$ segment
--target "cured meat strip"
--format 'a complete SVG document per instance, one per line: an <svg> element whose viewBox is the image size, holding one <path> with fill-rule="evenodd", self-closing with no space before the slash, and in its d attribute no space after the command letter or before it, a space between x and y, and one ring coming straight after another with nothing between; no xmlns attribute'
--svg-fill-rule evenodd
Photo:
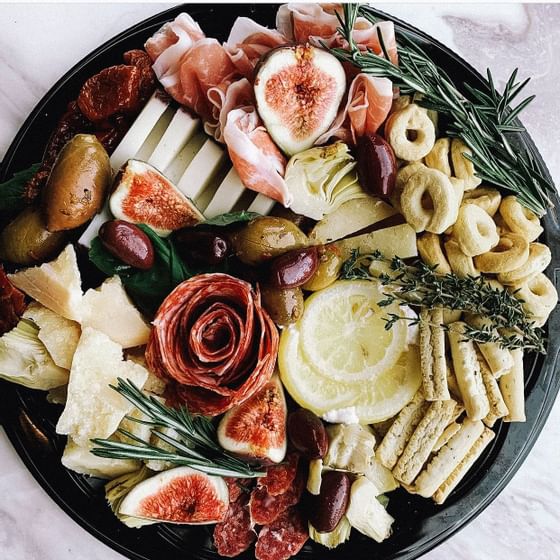
<svg viewBox="0 0 560 560"><path fill-rule="evenodd" d="M224 477L224 481L225 481L228 487L229 495L229 501L234 502L243 494L249 495L249 491L250 487L253 483L252 479L239 478L229 477Z"/></svg>
<svg viewBox="0 0 560 560"><path fill-rule="evenodd" d="M219 523L215 526L213 534L214 544L219 555L226 557L234 557L247 550L256 539L256 534L251 525L248 507L248 496L244 494L238 497L238 499L230 504L226 517L223 522Z"/></svg>
<svg viewBox="0 0 560 560"><path fill-rule="evenodd" d="M257 487L263 487L272 496L277 496L288 491L292 485L296 477L298 470L299 456L296 452L292 452L287 455L285 460L282 464L269 466L267 469L267 475L258 479Z"/></svg>
<svg viewBox="0 0 560 560"><path fill-rule="evenodd" d="M0 264L0 336L7 332L16 326L20 318L23 314L26 308L25 301L25 297L23 293L12 285Z"/></svg>
<svg viewBox="0 0 560 560"><path fill-rule="evenodd" d="M269 381L274 369L278 347L278 331L261 304L259 292L254 290L249 283L225 274L204 274L195 276L176 287L161 305L154 321L146 352L146 358L149 369L160 377L169 381L167 396L173 402L186 404L193 413L217 415L244 401L263 387Z"/></svg>
<svg viewBox="0 0 560 560"><path fill-rule="evenodd" d="M285 560L297 554L302 548L309 538L307 523L302 514L296 506L287 510L272 524L264 527L260 531L255 549L255 558L258 560Z"/></svg>

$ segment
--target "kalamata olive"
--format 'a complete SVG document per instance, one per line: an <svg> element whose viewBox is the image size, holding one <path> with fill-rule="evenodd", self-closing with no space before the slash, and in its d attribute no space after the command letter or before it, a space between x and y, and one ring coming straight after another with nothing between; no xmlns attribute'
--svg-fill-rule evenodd
<svg viewBox="0 0 560 560"><path fill-rule="evenodd" d="M313 275L317 269L319 262L317 248L312 246L307 248L293 250L277 257L270 262L266 276L266 283L271 286L281 288L291 288L300 286L306 283Z"/></svg>
<svg viewBox="0 0 560 560"><path fill-rule="evenodd" d="M196 228L186 228L176 232L175 239L177 243L177 247L182 257L188 262L192 261L212 265L216 265L222 262L228 256L230 249L227 238L214 232Z"/></svg>
<svg viewBox="0 0 560 560"><path fill-rule="evenodd" d="M65 144L57 158L48 179L43 195L44 214L47 229L52 232L76 228L87 222L100 210L111 182L112 173L108 154L94 135L78 134Z"/></svg>
<svg viewBox="0 0 560 560"><path fill-rule="evenodd" d="M255 265L260 264L292 249L305 247L308 242L307 236L294 224L290 221L282 218L267 216L262 216L250 221L232 236L231 240L236 256L246 264Z"/></svg>
<svg viewBox="0 0 560 560"><path fill-rule="evenodd" d="M311 411L303 408L300 408L289 415L287 426L288 433L288 437L295 449L303 456L308 459L318 459L323 457L326 453L328 449L328 435L321 419Z"/></svg>
<svg viewBox="0 0 560 560"><path fill-rule="evenodd" d="M114 256L130 266L143 270L148 270L153 266L154 260L154 251L152 243L147 234L134 224L121 220L114 220L106 222L102 225L99 231L99 237L104 247Z"/></svg>
<svg viewBox="0 0 560 560"><path fill-rule="evenodd" d="M6 226L0 235L0 258L21 265L30 265L45 262L55 256L63 247L66 242L66 232L48 232L40 208L28 207Z"/></svg>
<svg viewBox="0 0 560 560"><path fill-rule="evenodd" d="M317 291L325 288L338 279L344 260L340 249L334 244L330 244L324 246L318 247L318 266L314 273L310 278L302 287L304 290Z"/></svg>
<svg viewBox="0 0 560 560"><path fill-rule="evenodd" d="M301 288L294 288L282 289L266 286L261 286L261 297L263 306L275 323L280 326L286 326L297 321L302 316L304 308L304 300Z"/></svg>
<svg viewBox="0 0 560 560"><path fill-rule="evenodd" d="M351 483L350 477L347 473L338 471L329 471L322 475L320 494L312 499L310 505L308 515L310 524L319 532L330 532L334 530L347 510L350 495Z"/></svg>
<svg viewBox="0 0 560 560"><path fill-rule="evenodd" d="M395 155L390 145L380 136L376 134L367 134L359 138L357 149L358 173L361 186L367 191L374 195L382 197L390 197L393 192L395 185L397 168Z"/></svg>

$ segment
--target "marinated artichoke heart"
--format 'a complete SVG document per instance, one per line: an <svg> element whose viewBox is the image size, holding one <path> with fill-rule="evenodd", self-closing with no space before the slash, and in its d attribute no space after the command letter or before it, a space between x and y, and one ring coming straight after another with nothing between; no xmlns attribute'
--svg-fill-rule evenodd
<svg viewBox="0 0 560 560"><path fill-rule="evenodd" d="M15 328L3 335L0 339L0 378L34 389L48 390L66 384L68 380L69 372L55 364L43 343L39 339L39 328L31 321L27 319L21 319Z"/></svg>
<svg viewBox="0 0 560 560"><path fill-rule="evenodd" d="M294 199L290 210L316 220L321 220L323 216L335 210L346 201L358 198L364 198L368 196L359 184L356 166L356 162L350 153L347 145L340 142L328 146L312 148L293 156L288 163L285 175L287 187Z"/></svg>
<svg viewBox="0 0 560 560"><path fill-rule="evenodd" d="M343 516L333 531L325 533L318 532L309 522L309 535L312 540L330 549L332 549L343 543L349 539L352 527L349 522L346 516Z"/></svg>

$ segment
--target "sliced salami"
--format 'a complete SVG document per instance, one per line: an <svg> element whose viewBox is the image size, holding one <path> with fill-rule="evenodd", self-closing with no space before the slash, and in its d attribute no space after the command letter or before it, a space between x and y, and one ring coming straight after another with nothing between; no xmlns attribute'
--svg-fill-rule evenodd
<svg viewBox="0 0 560 560"><path fill-rule="evenodd" d="M241 478L227 477L223 477L228 487L229 493L229 499L230 503L237 501L239 497L243 494L249 496L249 491L253 481L252 479Z"/></svg>
<svg viewBox="0 0 560 560"><path fill-rule="evenodd" d="M284 512L275 522L270 525L263 527L259 533L255 550L255 558L258 560L286 560L299 552L308 539L308 529L306 521L297 507L292 507Z"/></svg>
<svg viewBox="0 0 560 560"><path fill-rule="evenodd" d="M271 496L277 496L286 492L291 486L297 474L299 459L299 454L292 452L287 454L285 461L281 464L268 467L266 476L258 479L258 487L264 487Z"/></svg>
<svg viewBox="0 0 560 560"><path fill-rule="evenodd" d="M219 555L226 557L234 557L247 550L256 539L256 534L251 525L250 517L248 507L248 495L242 493L235 502L230 503L229 507L225 520L215 526L213 536L214 540L214 544Z"/></svg>

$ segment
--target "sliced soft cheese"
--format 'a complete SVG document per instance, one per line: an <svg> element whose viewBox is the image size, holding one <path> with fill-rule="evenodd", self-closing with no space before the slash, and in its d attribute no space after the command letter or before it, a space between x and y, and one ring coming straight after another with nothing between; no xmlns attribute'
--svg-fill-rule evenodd
<svg viewBox="0 0 560 560"><path fill-rule="evenodd" d="M81 329L78 323L65 318L36 302L34 302L29 305L22 317L31 319L39 328L38 337L45 346L56 365L69 370L71 367L72 359L81 334Z"/></svg>
<svg viewBox="0 0 560 560"><path fill-rule="evenodd" d="M56 427L56 433L70 435L79 446L87 446L91 438L107 438L114 433L125 415L130 414L135 407L108 385L117 385L117 378L128 379L141 389L148 378L148 371L140 365L129 361L123 361L123 351L121 346L113 341L105 334L89 327L85 327L74 355L68 387L68 395L66 405Z"/></svg>
<svg viewBox="0 0 560 560"><path fill-rule="evenodd" d="M232 167L218 188L209 204L206 208L204 212L205 217L209 219L225 213L231 212L241 197L245 190L245 188L234 167Z"/></svg>
<svg viewBox="0 0 560 560"><path fill-rule="evenodd" d="M250 205L247 211L259 213L263 215L267 215L272 209L276 202L276 201L268 197L261 193L259 193Z"/></svg>
<svg viewBox="0 0 560 560"><path fill-rule="evenodd" d="M59 256L53 261L34 267L27 268L8 276L12 284L32 298L56 313L68 319L79 322L82 317L82 299L81 278L77 263L76 254L73 246L69 244Z"/></svg>
<svg viewBox="0 0 560 560"><path fill-rule="evenodd" d="M112 479L116 477L139 469L141 465L139 461L128 459L124 460L98 457L90 452L91 446L79 446L69 437L61 459L62 464L67 468L78 473L108 479Z"/></svg>
<svg viewBox="0 0 560 560"><path fill-rule="evenodd" d="M124 348L128 348L143 345L147 343L150 331L150 327L145 321L140 313L132 303L126 293L118 276L113 276L105 281L99 288L88 290L83 297L83 310L82 327L91 327L105 334Z"/></svg>

